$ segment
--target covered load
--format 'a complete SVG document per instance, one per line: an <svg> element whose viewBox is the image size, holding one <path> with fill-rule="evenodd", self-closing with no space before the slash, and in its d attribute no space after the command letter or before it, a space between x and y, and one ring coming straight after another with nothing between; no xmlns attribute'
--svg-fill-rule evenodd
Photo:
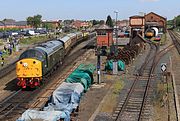
<svg viewBox="0 0 180 121"><path fill-rule="evenodd" d="M79 104L80 100L81 94L84 90L84 87L79 83L69 83L63 82L53 93L53 94L50 99L47 103L45 107L44 107L42 111L34 110L28 109L30 110L25 111L22 115L17 121L30 121L33 119L39 119L47 121L58 121L59 119L63 119L66 121L70 121L70 115L73 110L76 109Z"/></svg>
<svg viewBox="0 0 180 121"><path fill-rule="evenodd" d="M118 63L118 71L124 71L125 69L125 64L122 60L118 60L117 65ZM105 69L106 70L113 70L113 60L109 60L106 62Z"/></svg>
<svg viewBox="0 0 180 121"><path fill-rule="evenodd" d="M74 83L80 83L84 86L84 90L87 91L88 88L92 85L93 81L93 73L95 70L95 66L92 64L84 65L86 64L81 64L78 68L73 71L65 81L65 82Z"/></svg>
<svg viewBox="0 0 180 121"><path fill-rule="evenodd" d="M70 116L67 115L66 112L58 111L40 111L28 109L28 110L25 111L20 118L19 118L15 121L29 121L36 120L51 121L57 121L61 119L64 119L64 121L70 121Z"/></svg>
<svg viewBox="0 0 180 121"><path fill-rule="evenodd" d="M34 120L53 121L57 121L61 119L64 119L64 121L70 121L70 115L73 111L77 109L79 104L82 93L88 89L89 87L93 82L93 73L95 70L95 66L91 64L87 65L83 64L81 64L78 68L73 71L71 75L55 90L49 100L45 106L41 111L32 109L29 109L24 112L21 117L16 120L19 121L29 121Z"/></svg>

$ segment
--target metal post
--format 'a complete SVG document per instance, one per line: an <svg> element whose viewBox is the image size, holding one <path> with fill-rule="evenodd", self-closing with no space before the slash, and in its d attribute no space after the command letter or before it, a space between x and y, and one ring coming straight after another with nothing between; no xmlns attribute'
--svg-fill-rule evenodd
<svg viewBox="0 0 180 121"><path fill-rule="evenodd" d="M115 54L117 57L118 45L118 31L117 24L118 12L116 11L113 12L116 14L116 39L115 50Z"/></svg>
<svg viewBox="0 0 180 121"><path fill-rule="evenodd" d="M100 59L101 61L100 56L100 50L102 49L98 48L97 49L97 83L100 84L101 82L101 78L100 74L101 76L101 72L100 65L101 67L101 63Z"/></svg>
<svg viewBox="0 0 180 121"><path fill-rule="evenodd" d="M118 33L117 22L118 12L116 11L113 12L116 14L116 38L115 51L115 55L116 57L115 58L118 56ZM116 58L113 63L113 74L118 74L118 70L117 61L118 61Z"/></svg>

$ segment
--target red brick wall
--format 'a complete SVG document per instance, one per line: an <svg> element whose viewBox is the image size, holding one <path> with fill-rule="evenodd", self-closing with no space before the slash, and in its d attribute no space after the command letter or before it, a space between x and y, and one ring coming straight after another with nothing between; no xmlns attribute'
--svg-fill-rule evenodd
<svg viewBox="0 0 180 121"><path fill-rule="evenodd" d="M147 22L158 22L159 25L165 27L166 22L163 18L152 13L148 14L145 16L146 23Z"/></svg>
<svg viewBox="0 0 180 121"><path fill-rule="evenodd" d="M105 35L97 35L97 46L103 47L101 46L107 46L108 47L112 45L113 37L113 36L112 32L109 32Z"/></svg>

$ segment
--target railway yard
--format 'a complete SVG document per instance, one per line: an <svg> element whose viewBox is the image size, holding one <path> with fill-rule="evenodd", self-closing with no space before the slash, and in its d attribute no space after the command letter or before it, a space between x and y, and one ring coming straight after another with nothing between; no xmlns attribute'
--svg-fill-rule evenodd
<svg viewBox="0 0 180 121"><path fill-rule="evenodd" d="M169 30L166 26L166 18L163 17L153 12L151 12L143 16L130 16L129 25L124 33L120 29L120 34L111 27L105 24L101 24L97 26L91 31L86 30L66 33L61 37L57 36L50 40L42 41L36 44L23 45L20 50L5 58L6 64L0 68L0 121L89 121L180 121L180 74L180 33L170 28ZM3 62L4 57L1 57Z"/></svg>

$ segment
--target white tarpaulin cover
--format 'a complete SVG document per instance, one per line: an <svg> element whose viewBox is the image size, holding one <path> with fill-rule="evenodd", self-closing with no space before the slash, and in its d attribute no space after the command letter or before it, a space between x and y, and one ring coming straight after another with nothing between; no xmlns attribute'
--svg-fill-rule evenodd
<svg viewBox="0 0 180 121"><path fill-rule="evenodd" d="M31 110L30 109L23 113L22 116L16 121L28 121L34 119L40 119L46 121L56 121L63 118L66 121L70 121L70 115L74 108L75 110L79 104L80 100L81 94L84 90L84 88L81 83L69 83L63 82L53 93L53 94L47 104L44 108L43 111Z"/></svg>

